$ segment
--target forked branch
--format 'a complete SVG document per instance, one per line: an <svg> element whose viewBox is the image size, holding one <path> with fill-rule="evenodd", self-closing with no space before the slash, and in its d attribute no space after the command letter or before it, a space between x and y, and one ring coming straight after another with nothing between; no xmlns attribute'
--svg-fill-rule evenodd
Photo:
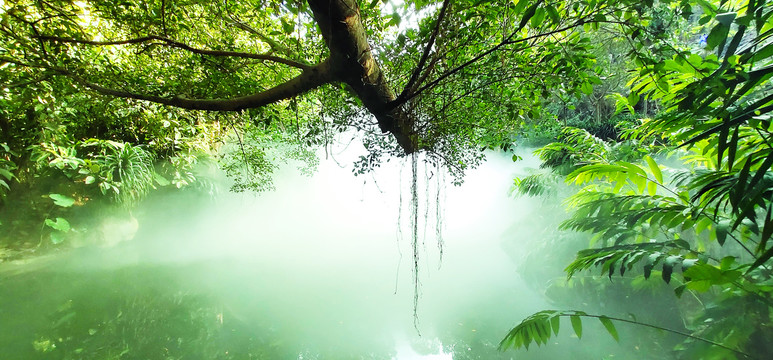
<svg viewBox="0 0 773 360"><path fill-rule="evenodd" d="M251 108L257 108L299 95L325 84L335 81L327 60L303 72L299 75L274 87L254 94L228 99L191 99L179 96L171 97L165 97L143 94L106 87L89 81L66 69L53 69L58 73L73 79L81 85L96 91L102 94L124 98L148 101L160 104L191 110L224 111L238 111Z"/></svg>

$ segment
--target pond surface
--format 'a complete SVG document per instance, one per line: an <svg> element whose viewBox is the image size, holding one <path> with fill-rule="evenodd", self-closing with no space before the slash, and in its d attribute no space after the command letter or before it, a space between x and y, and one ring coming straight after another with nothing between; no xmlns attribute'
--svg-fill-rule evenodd
<svg viewBox="0 0 773 360"><path fill-rule="evenodd" d="M600 358L590 343L617 346L601 334L583 346L567 334L564 341L572 346L549 346L527 351L500 353L495 347L509 329L530 313L551 307L540 292L525 284L518 262L526 252L530 228L512 224L529 224L534 200L513 198L508 195L513 177L538 164L532 157L514 165L508 154L489 154L486 164L470 173L461 187L441 186L440 198L443 232L442 261L435 237L435 210L438 175L421 169L419 217L428 221L418 229L424 239L419 244L418 308L414 319L413 249L408 235L410 166L397 162L383 166L375 174L357 177L331 159L323 161L314 177L301 176L290 165L279 170L276 180L277 191L259 195L222 192L213 198L190 191L152 195L133 215L139 225L133 239L104 246L86 246L23 264L0 265L0 349L3 359L419 359Z"/></svg>

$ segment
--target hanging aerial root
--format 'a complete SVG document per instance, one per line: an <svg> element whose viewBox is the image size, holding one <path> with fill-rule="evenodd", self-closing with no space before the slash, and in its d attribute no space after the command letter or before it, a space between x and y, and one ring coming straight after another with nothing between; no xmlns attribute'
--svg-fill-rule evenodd
<svg viewBox="0 0 773 360"><path fill-rule="evenodd" d="M419 289L419 260L418 217L419 209L418 184L418 155L414 152L411 156L411 169L412 173L411 188L411 203L410 207L411 227L411 239L413 254L413 273L414 291L413 308L414 326L416 330L420 333L418 326L418 311Z"/></svg>

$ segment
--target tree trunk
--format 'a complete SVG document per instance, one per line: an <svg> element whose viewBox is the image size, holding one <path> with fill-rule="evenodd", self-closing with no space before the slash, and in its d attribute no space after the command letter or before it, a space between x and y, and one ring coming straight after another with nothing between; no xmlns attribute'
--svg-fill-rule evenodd
<svg viewBox="0 0 773 360"><path fill-rule="evenodd" d="M414 131L415 117L401 107L391 109L386 105L397 98L389 86L375 58L373 57L361 19L359 9L356 0L308 0L309 5L320 28L323 37L330 51L330 66L335 78L347 84L368 110L375 116L382 131L393 135L406 154L412 153L418 150L418 138Z"/></svg>

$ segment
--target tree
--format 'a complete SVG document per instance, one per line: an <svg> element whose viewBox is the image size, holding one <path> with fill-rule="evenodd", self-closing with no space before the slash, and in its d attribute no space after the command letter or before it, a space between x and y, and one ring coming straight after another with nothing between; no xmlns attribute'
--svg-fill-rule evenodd
<svg viewBox="0 0 773 360"><path fill-rule="evenodd" d="M405 8L437 14L421 19L419 27L396 36L389 34L399 22L399 14L383 14L378 0L363 7L354 0L313 0L303 3L260 1L232 3L163 0L159 2L65 1L14 1L6 4L1 30L7 39L2 45L3 78L17 89L21 86L43 88L54 84L75 93L97 93L111 97L139 100L185 109L225 112L259 108L289 100L325 85L345 88L376 120L381 132L391 134L401 150L395 154L424 150L441 155L447 164L458 167L463 151L455 150L451 138L475 133L476 139L489 138L499 146L508 142L504 134L528 116L534 117L534 106L558 84L570 94L595 82L589 45L583 32L600 23L626 23L634 19L635 4L626 1L545 3L539 2L456 1L407 3ZM455 124L449 119L463 112L470 99L497 109L482 122Z"/></svg>

